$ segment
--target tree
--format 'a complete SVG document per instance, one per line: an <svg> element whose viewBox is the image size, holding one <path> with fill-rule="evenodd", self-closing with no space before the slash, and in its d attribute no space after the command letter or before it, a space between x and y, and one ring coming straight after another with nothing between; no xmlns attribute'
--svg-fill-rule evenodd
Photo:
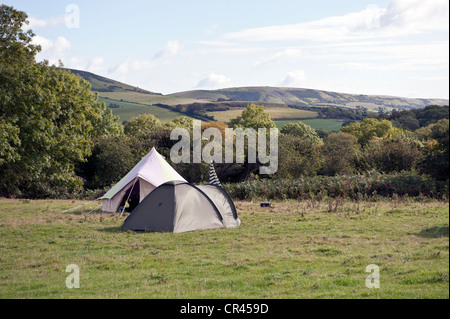
<svg viewBox="0 0 450 319"><path fill-rule="evenodd" d="M421 170L426 173L439 180L449 180L449 119L442 119L435 124L432 124L425 128L421 129L429 134L427 137L427 146L424 152L425 157L421 164Z"/></svg>
<svg viewBox="0 0 450 319"><path fill-rule="evenodd" d="M85 163L80 163L78 170L78 174L86 180L85 187L92 189L100 189L111 186L116 183L132 169L140 159L136 154L135 146L130 137L123 135L121 136L104 136L97 138L91 154Z"/></svg>
<svg viewBox="0 0 450 319"><path fill-rule="evenodd" d="M31 44L33 33L22 31L27 18L26 14L2 4L0 12L1 24L0 31L0 133L5 139L0 145L0 194L8 196L15 195L34 197L58 196L79 191L82 187L82 180L76 176L74 170L76 163L85 160L90 154L93 143L92 138L106 134L119 134L121 130L110 110L107 110L105 104L99 102L96 95L90 91L90 84L81 78L61 68L49 66L47 62L35 63L35 54L41 49Z"/></svg>
<svg viewBox="0 0 450 319"><path fill-rule="evenodd" d="M161 126L161 121L152 114L142 114L137 116L130 119L124 126L124 133L130 136L144 137L148 135L152 132L158 130Z"/></svg>
<svg viewBox="0 0 450 319"><path fill-rule="evenodd" d="M284 126L281 131L281 133L307 139L313 143L317 144L322 141L321 140L316 131L311 127L299 121L300 122L294 123L289 123Z"/></svg>
<svg viewBox="0 0 450 319"><path fill-rule="evenodd" d="M174 127L185 128L191 130L193 127L193 118L186 116L181 116L176 118L171 122L176 126Z"/></svg>
<svg viewBox="0 0 450 319"><path fill-rule="evenodd" d="M354 123L350 125L340 128L342 132L351 134L355 136L358 140L361 146L365 146L373 137L383 138L387 137L389 138L398 136L404 132L401 129L394 127L390 121L385 119L380 120L373 118L367 118L360 122Z"/></svg>
<svg viewBox="0 0 450 319"><path fill-rule="evenodd" d="M419 128L420 126L419 120L416 119L415 116L406 115L402 115L394 120L393 123L396 127L403 129L407 129L408 130L413 131Z"/></svg>
<svg viewBox="0 0 450 319"><path fill-rule="evenodd" d="M420 124L421 127L428 126L428 125L436 123L442 119L449 119L449 107L448 105L444 106L433 105L429 105L422 109L414 110L416 114L417 119L419 120Z"/></svg>
<svg viewBox="0 0 450 319"><path fill-rule="evenodd" d="M334 133L329 135L322 148L322 153L324 157L324 163L322 169L323 173L327 175L346 174L351 174L356 172L359 159L361 155L361 148L356 137L350 134L342 132Z"/></svg>
<svg viewBox="0 0 450 319"><path fill-rule="evenodd" d="M20 156L17 149L20 145L20 140L19 135L20 131L19 128L9 123L7 123L2 119L0 122L0 165L10 162L16 161L20 159Z"/></svg>
<svg viewBox="0 0 450 319"><path fill-rule="evenodd" d="M260 128L267 128L265 129L277 128L269 113L268 114L263 106L254 104L250 104L242 113L241 116L231 120L230 123L230 127L235 128L252 128L256 130Z"/></svg>
<svg viewBox="0 0 450 319"><path fill-rule="evenodd" d="M297 178L303 175L310 176L316 175L322 164L323 160L319 145L310 141L310 140L290 135L286 135L282 134L279 139L278 170L276 174L277 177L286 178Z"/></svg>
<svg viewBox="0 0 450 319"><path fill-rule="evenodd" d="M372 138L367 144L363 152L363 157L364 165L366 165L366 169L373 169L387 173L405 171L411 170L416 168L418 162L421 160L422 154L419 148L419 144L414 140L412 140L405 136L381 138L376 137Z"/></svg>
<svg viewBox="0 0 450 319"><path fill-rule="evenodd" d="M35 55L41 50L40 46L32 44L32 38L34 37L34 33L30 30L26 31L23 30L24 24L28 24L26 12L16 11L13 7L5 5L0 5L0 60L3 63L15 62L14 63L20 62L25 63L30 62L34 62ZM7 65L2 66L6 67Z"/></svg>

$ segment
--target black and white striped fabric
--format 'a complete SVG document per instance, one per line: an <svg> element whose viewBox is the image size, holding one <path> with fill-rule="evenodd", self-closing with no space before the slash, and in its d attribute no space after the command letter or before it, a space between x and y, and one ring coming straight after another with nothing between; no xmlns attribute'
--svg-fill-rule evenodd
<svg viewBox="0 0 450 319"><path fill-rule="evenodd" d="M215 185L221 187L223 187L222 186L219 180L215 171L213 162L210 163L209 174L210 180L210 184Z"/></svg>

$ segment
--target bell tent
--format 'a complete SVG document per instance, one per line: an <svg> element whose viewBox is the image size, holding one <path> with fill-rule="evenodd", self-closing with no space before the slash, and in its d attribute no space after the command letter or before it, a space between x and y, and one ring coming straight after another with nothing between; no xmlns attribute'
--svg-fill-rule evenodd
<svg viewBox="0 0 450 319"><path fill-rule="evenodd" d="M144 199L149 194L158 187L163 184L170 181L181 181L186 182L186 180L175 171L156 150L154 147L149 154L142 158L140 162L125 176L106 193L106 194L99 198L102 202L102 210L108 212L119 212L121 206L123 206L127 200L131 198L136 200L136 205Z"/></svg>
<svg viewBox="0 0 450 319"><path fill-rule="evenodd" d="M146 231L172 232L177 233L186 232L200 229L223 228L221 227L231 228L239 226L240 222L233 202L229 195L223 188L213 184L196 186L192 184L182 181L173 181L164 184L152 191L136 208L128 217L125 221L122 227L126 229Z"/></svg>

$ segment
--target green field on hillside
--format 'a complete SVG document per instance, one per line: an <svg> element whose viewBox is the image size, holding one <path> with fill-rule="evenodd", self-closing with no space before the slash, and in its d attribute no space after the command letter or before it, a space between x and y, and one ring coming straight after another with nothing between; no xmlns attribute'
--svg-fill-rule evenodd
<svg viewBox="0 0 450 319"><path fill-rule="evenodd" d="M79 201L46 200L40 201L0 199L0 249L1 253L0 298L249 298L449 298L449 202L430 201L426 202L397 201L357 202L337 200L322 201L290 201L274 202L272 208L261 208L258 202L235 202L243 225L234 229L203 230L179 234L124 231L120 228L125 218L117 214L97 213L88 214L88 206L69 212L62 212L83 203ZM73 264L80 268L80 289L66 288L66 267ZM367 265L377 265L380 275L380 289L366 288Z"/></svg>
<svg viewBox="0 0 450 319"><path fill-rule="evenodd" d="M176 118L176 117L183 116L183 114L170 110L160 107L120 101L108 99L104 99L100 98L100 101L105 102L107 106L114 104L119 106L119 108L112 108L113 114L120 117L120 122L127 121L131 118L137 116L141 114L152 114L156 117L162 122L170 121Z"/></svg>
<svg viewBox="0 0 450 319"><path fill-rule="evenodd" d="M127 121L131 118L137 116L141 114L152 114L156 117L162 122L166 122L174 120L176 117L183 116L183 114L179 113L166 109L154 106L136 105L125 108L114 109L112 110L113 114L119 116L121 122Z"/></svg>
<svg viewBox="0 0 450 319"><path fill-rule="evenodd" d="M125 101L138 103L143 104L150 105L159 103L169 105L186 104L198 102L205 102L202 100L190 99L182 98L178 98L170 96L156 95L148 94L137 92L128 91L124 92L116 91L118 92L99 92L99 96L103 98L107 98L115 100L121 100Z"/></svg>

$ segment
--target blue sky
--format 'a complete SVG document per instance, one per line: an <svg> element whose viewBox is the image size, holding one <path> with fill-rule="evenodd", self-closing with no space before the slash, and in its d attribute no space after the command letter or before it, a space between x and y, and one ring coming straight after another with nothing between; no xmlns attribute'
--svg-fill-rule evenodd
<svg viewBox="0 0 450 319"><path fill-rule="evenodd" d="M139 1L135 0L121 1L52 1L48 0L34 1L11 0L2 2L28 13L30 26L36 34L35 41L43 47L38 59L46 59L55 64L61 59L66 67L89 71L149 90L165 94L196 89L213 89L242 86L278 86L320 89L346 93L373 94L430 98L449 98L449 0L320 0L312 1L290 0L241 0Z"/></svg>

